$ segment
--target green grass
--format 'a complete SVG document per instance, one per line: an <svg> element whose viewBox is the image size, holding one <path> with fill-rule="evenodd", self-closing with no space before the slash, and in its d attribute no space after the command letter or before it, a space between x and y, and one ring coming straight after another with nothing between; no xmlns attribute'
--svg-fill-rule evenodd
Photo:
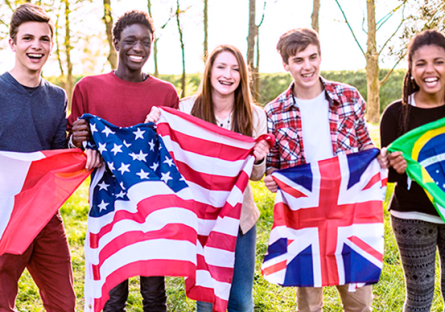
<svg viewBox="0 0 445 312"><path fill-rule="evenodd" d="M257 226L257 252L254 291L255 311L295 311L295 288L285 288L268 283L261 275L260 268L263 256L267 248L269 234L273 221L273 209L274 195L267 191L262 182L252 183L255 198L261 213ZM389 214L386 210L394 185L389 185L387 196L384 204L385 216L385 244L384 265L379 283L373 286L374 299L373 304L374 311L384 311L397 312L402 310L405 295L403 273L389 219ZM61 209L71 249L73 267L75 282L75 290L77 297L77 311L84 311L83 303L84 259L83 247L86 228L86 218L88 210L88 180L74 193ZM19 293L17 301L17 307L19 311L44 311L41 302L37 289L28 272L25 272L19 282ZM183 278L167 278L168 311L195 311L195 302L186 298L185 294ZM131 292L129 297L127 311L131 312L142 311L141 297L139 291L139 283L138 278L131 278L130 283ZM335 287L325 287L324 292L324 311L342 311L339 297ZM439 275L436 273L436 289L432 311L443 311L443 304L440 294L440 286ZM374 143L378 146L378 125L368 125ZM439 261L436 261L436 272L440 272Z"/></svg>

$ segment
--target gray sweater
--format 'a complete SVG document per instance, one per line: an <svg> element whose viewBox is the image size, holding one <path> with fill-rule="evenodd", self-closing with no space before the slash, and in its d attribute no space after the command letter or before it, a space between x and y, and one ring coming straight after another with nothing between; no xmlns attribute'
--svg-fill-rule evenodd
<svg viewBox="0 0 445 312"><path fill-rule="evenodd" d="M61 149L66 148L66 109L67 99L65 91L61 88L54 85L43 79L37 88L27 88L19 83L7 72L0 76L0 150L6 151L29 152L52 149Z"/></svg>

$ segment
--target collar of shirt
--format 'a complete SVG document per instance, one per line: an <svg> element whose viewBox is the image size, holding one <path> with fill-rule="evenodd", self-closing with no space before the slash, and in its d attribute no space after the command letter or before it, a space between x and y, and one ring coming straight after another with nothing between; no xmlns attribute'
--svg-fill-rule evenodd
<svg viewBox="0 0 445 312"><path fill-rule="evenodd" d="M324 90L326 97L329 102L330 108L333 109L337 106L340 105L340 101L337 93L338 91L336 90L334 85L328 80L327 80L321 76L319 78L322 84L323 84ZM294 106L298 108L296 101L294 101L293 94L293 88L295 83L293 82L292 82L286 92L286 100L284 101L283 110L286 111L290 110L292 106Z"/></svg>

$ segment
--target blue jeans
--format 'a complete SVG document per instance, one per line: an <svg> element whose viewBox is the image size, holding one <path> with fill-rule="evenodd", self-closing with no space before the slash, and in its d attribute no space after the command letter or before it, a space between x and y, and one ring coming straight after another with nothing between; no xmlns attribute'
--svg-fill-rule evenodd
<svg viewBox="0 0 445 312"><path fill-rule="evenodd" d="M254 277L256 244L256 224L255 226L243 235L239 230L235 252L235 261L233 279L228 304L228 312L252 312L254 307L252 294ZM212 312L213 304L207 302L197 301L197 312Z"/></svg>

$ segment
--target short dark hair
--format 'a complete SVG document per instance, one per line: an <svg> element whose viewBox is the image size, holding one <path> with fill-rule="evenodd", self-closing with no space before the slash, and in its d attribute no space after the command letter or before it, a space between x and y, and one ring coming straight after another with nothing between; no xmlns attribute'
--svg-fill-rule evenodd
<svg viewBox="0 0 445 312"><path fill-rule="evenodd" d="M49 16L43 8L33 4L27 3L18 7L14 12L11 19L10 28L10 32L9 34L11 39L16 43L16 36L18 32L18 29L20 25L26 22L38 22L47 23L50 28L51 34L51 38L53 38L54 30L54 26Z"/></svg>
<svg viewBox="0 0 445 312"><path fill-rule="evenodd" d="M287 32L281 36L277 45L277 49L281 56L284 63L288 65L288 60L290 56L293 56L297 53L306 49L310 44L314 44L317 48L319 54L321 54L320 47L320 42L318 36L318 34L315 30L307 28L297 28Z"/></svg>
<svg viewBox="0 0 445 312"><path fill-rule="evenodd" d="M154 27L153 22L149 15L145 12L136 10L132 10L119 17L113 28L113 40L120 40L120 35L124 28L131 25L136 24L140 24L145 26L148 28L152 35L154 35Z"/></svg>

